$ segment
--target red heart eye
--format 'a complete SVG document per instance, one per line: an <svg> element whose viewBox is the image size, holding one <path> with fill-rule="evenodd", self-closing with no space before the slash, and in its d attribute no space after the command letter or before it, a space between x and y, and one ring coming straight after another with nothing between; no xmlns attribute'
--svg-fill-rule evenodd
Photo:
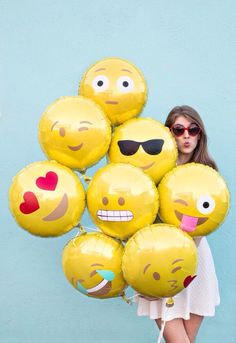
<svg viewBox="0 0 236 343"><path fill-rule="evenodd" d="M58 177L56 173L51 171L49 171L46 175L45 177L41 177L37 178L36 183L37 187L44 190L53 191L55 190L58 182Z"/></svg>
<svg viewBox="0 0 236 343"><path fill-rule="evenodd" d="M28 214L32 213L36 211L40 208L37 198L33 192L25 192L23 196L24 202L20 204L19 209L20 207L20 211L24 214Z"/></svg>

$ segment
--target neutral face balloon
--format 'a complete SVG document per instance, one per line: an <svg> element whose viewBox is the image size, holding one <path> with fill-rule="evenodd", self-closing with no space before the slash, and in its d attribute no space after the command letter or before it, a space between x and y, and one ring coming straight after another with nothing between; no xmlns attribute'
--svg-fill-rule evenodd
<svg viewBox="0 0 236 343"><path fill-rule="evenodd" d="M147 89L145 81L141 73L134 65L127 61L117 58L108 58L94 64L94 65L87 70L82 79L80 85L79 94L83 95L95 101L101 106L113 125L118 125L129 119L137 116L141 111L146 101L147 93Z"/></svg>

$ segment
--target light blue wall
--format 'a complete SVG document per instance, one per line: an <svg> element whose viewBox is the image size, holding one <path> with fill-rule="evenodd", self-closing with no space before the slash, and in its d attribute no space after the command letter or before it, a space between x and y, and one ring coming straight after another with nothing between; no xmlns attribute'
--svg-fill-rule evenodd
<svg viewBox="0 0 236 343"><path fill-rule="evenodd" d="M64 277L61 267L61 252L66 242L76 234L75 230L59 238L45 239L34 237L18 227L8 210L7 193L13 176L21 169L31 162L45 159L37 140L37 126L41 114L47 105L62 95L76 95L80 77L89 65L102 58L116 56L130 60L142 70L149 86L149 98L142 115L151 116L163 122L169 110L177 104L188 104L196 108L203 117L209 136L209 148L229 186L231 193L231 212L221 229L210 236L209 240L214 257L221 289L221 303L214 318L206 318L200 331L198 343L231 343L236 342L235 290L236 286L235 263L236 258L235 247L236 232L235 228L236 138L236 86L236 5L234 0L177 0L160 1L156 0L108 0L86 1L76 0L58 1L0 0L0 34L1 38L0 77L1 91L0 114L1 172L0 185L1 223L0 246L0 343L63 343L73 341L85 343L156 342L157 330L152 320L137 317L135 305L130 307L120 299L101 301L87 298L72 289ZM87 226L93 225L85 213L82 223ZM91 176L97 166L88 172Z"/></svg>

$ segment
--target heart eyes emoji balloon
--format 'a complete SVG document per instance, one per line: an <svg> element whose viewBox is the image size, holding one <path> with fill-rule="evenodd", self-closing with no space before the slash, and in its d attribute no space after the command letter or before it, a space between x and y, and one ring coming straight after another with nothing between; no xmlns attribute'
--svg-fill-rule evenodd
<svg viewBox="0 0 236 343"><path fill-rule="evenodd" d="M70 169L55 162L43 161L45 162L36 162L28 166L22 170L15 176L10 189L9 194L10 209L18 224L32 234L44 237L61 235L67 232L77 224L83 212L85 205L85 193L82 185L78 177Z"/></svg>

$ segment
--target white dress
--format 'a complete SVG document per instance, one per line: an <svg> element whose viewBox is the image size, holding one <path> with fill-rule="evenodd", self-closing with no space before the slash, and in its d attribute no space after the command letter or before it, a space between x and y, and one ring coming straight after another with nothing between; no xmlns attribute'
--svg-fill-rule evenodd
<svg viewBox="0 0 236 343"><path fill-rule="evenodd" d="M215 312L215 306L219 305L220 299L217 279L213 260L210 248L206 239L206 237L199 237L194 239L198 253L198 261L197 276L188 287L173 297L174 301L174 307L165 307L166 299L156 300L151 301L141 297L137 296L135 301L138 303L137 314L140 316L148 316L152 319L160 318L167 321L177 318L182 318L186 320L190 318L190 313L191 313L203 316L214 316Z"/></svg>

